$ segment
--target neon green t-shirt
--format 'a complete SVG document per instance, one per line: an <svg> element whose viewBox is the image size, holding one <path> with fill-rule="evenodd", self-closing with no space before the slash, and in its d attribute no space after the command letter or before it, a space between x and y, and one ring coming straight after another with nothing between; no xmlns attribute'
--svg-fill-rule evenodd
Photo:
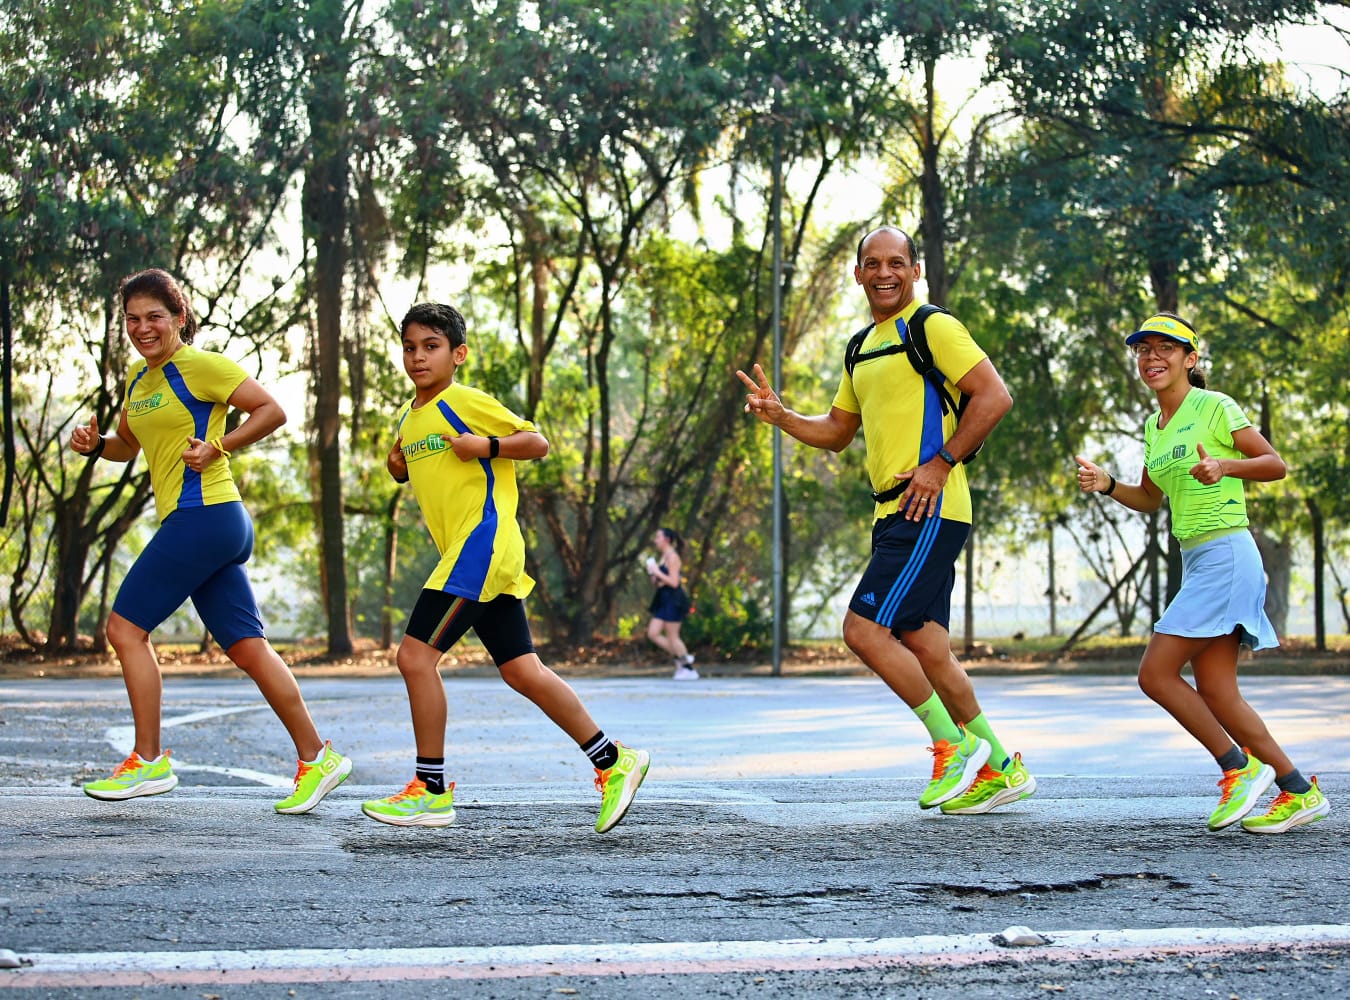
<svg viewBox="0 0 1350 1000"><path fill-rule="evenodd" d="M226 457L210 462L201 474L187 467L181 457L190 437L209 442L223 435L229 397L249 376L239 365L221 355L185 344L160 366L153 368L142 360L128 372L124 401L128 424L143 449L150 469L158 517L161 522L174 510L241 500Z"/></svg>
<svg viewBox="0 0 1350 1000"><path fill-rule="evenodd" d="M857 362L851 377L845 370L832 406L861 416L869 476L874 492L882 492L896 484L895 475L931 460L956 430L956 413L943 413L940 397L932 384L918 374L903 352ZM948 389L954 399L959 396L955 385L987 356L960 321L945 313L935 313L927 318L924 329L937 367L945 377ZM959 463L951 470L941 496L939 517L969 524L973 518L965 463ZM903 342L907 322L921 303L913 302L895 316L876 324L861 344L864 353ZM900 499L875 506L874 519L882 518L899 510Z"/></svg>
<svg viewBox="0 0 1350 1000"><path fill-rule="evenodd" d="M1199 460L1197 444L1203 444L1208 455L1218 459L1246 457L1233 444L1233 433L1252 425L1236 402L1223 393L1192 387L1164 428L1157 427L1162 411L1155 411L1145 423L1145 461L1149 477L1167 496L1171 509L1173 534L1180 541L1221 529L1248 526L1243 480L1225 475L1216 485L1204 485L1190 475L1190 470Z"/></svg>
<svg viewBox="0 0 1350 1000"><path fill-rule="evenodd" d="M484 603L502 594L525 598L535 582L525 571L524 542L516 517L519 497L513 460L502 458L461 461L441 435L470 434L503 437L522 430L534 431L535 426L480 390L453 383L421 408L405 402L398 415L397 425L413 491L441 558L424 586Z"/></svg>

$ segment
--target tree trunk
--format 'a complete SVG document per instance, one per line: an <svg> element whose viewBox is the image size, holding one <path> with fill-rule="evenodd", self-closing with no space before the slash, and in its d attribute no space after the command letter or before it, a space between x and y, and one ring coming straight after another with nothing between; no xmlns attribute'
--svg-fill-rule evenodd
<svg viewBox="0 0 1350 1000"><path fill-rule="evenodd" d="M386 650L393 647L393 588L397 564L398 516L403 494L402 489L395 489L385 516L384 535L385 557L383 571L381 612L380 648Z"/></svg>
<svg viewBox="0 0 1350 1000"><path fill-rule="evenodd" d="M1253 525L1252 533L1261 555L1267 577L1265 610L1278 635L1284 636L1287 630L1288 596L1291 574L1291 547L1288 541L1275 538Z"/></svg>
<svg viewBox="0 0 1350 1000"><path fill-rule="evenodd" d="M931 57L924 60L925 88L925 99L921 155L923 165L920 180L922 203L920 226L924 247L924 274L927 282L929 303L946 307L949 292L945 253L946 237L945 189L939 163L940 147L936 139L935 118L938 102L935 86L936 59Z"/></svg>
<svg viewBox="0 0 1350 1000"><path fill-rule="evenodd" d="M974 529L972 524L972 530L965 546L964 625L964 650L968 655L973 648L975 632L974 623L974 558L975 544Z"/></svg>
<svg viewBox="0 0 1350 1000"><path fill-rule="evenodd" d="M1315 647L1318 652L1326 652L1326 628L1324 608L1325 534L1324 518L1317 500L1310 495L1305 501L1311 518L1313 547L1314 623Z"/></svg>
<svg viewBox="0 0 1350 1000"><path fill-rule="evenodd" d="M345 143L347 57L344 46L343 4L334 0L316 0L310 12L314 40L308 113L312 152L305 176L303 199L305 231L315 248L313 279L317 334L313 362L315 385L314 430L318 464L318 508L321 574L330 656L348 655L353 650L346 585L341 430L342 289L346 260L346 198L348 179Z"/></svg>
<svg viewBox="0 0 1350 1000"><path fill-rule="evenodd" d="M1048 555L1047 564L1048 570L1049 618L1049 636L1053 637L1057 635L1057 586L1055 568L1055 525L1053 519L1049 526L1047 536Z"/></svg>

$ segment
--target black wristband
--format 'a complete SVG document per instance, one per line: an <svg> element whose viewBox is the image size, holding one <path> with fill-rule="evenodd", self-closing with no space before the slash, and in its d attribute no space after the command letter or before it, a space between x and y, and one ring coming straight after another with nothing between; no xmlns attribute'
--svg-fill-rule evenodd
<svg viewBox="0 0 1350 1000"><path fill-rule="evenodd" d="M944 447L937 452L937 456L940 458L950 466L953 467L958 464L958 460Z"/></svg>
<svg viewBox="0 0 1350 1000"><path fill-rule="evenodd" d="M100 435L97 446L89 452L84 453L86 458L91 461L96 459L103 453L106 443L106 438Z"/></svg>
<svg viewBox="0 0 1350 1000"><path fill-rule="evenodd" d="M488 436L489 446L489 456L494 459L499 457L500 449L500 441L498 437L494 436Z"/></svg>
<svg viewBox="0 0 1350 1000"><path fill-rule="evenodd" d="M1114 476L1108 473L1108 477L1110 481L1108 488L1102 491L1103 495L1110 496L1112 495L1115 488L1116 488L1117 482Z"/></svg>

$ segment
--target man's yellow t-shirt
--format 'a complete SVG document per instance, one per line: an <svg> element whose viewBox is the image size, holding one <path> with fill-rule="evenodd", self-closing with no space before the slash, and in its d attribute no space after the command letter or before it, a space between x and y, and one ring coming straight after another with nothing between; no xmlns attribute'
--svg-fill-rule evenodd
<svg viewBox="0 0 1350 1000"><path fill-rule="evenodd" d="M868 471L874 492L881 493L898 483L894 476L931 460L955 431L957 420L955 412L943 413L941 399L934 385L917 373L903 351L857 362L851 375L845 371L832 406L862 416L862 433L866 442ZM924 330L937 368L942 372L953 399L959 398L955 384L987 357L962 323L947 313L934 313L926 319ZM958 463L951 471L940 499L939 517L969 524L972 520L972 508L964 463ZM904 342L908 322L921 303L913 302L896 315L876 324L863 341L861 354ZM899 498L875 506L874 519L880 519L899 510Z"/></svg>

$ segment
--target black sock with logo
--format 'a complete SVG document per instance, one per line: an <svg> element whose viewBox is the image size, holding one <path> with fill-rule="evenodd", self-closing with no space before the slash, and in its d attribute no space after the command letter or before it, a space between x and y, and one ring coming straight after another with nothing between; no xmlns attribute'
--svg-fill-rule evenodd
<svg viewBox="0 0 1350 1000"><path fill-rule="evenodd" d="M429 792L442 795L445 791L445 758L418 757L416 759L416 777L425 784Z"/></svg>

